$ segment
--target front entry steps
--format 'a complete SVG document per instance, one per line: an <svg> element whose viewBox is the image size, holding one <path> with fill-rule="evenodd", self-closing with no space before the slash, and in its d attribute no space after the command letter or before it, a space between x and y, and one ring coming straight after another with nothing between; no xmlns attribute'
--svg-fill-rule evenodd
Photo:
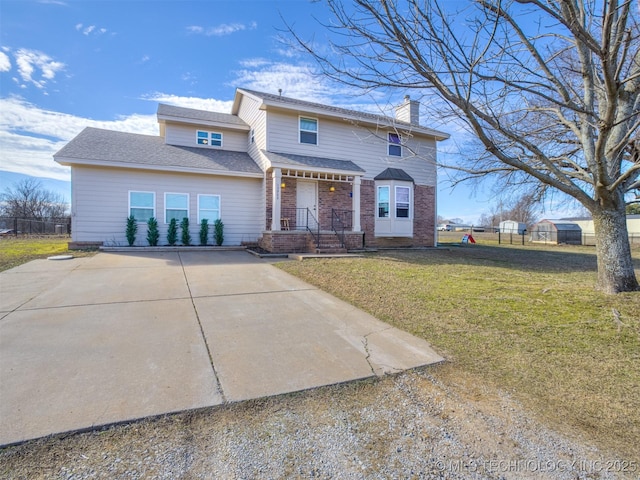
<svg viewBox="0 0 640 480"><path fill-rule="evenodd" d="M332 231L323 231L319 233L319 240L317 245L315 239L312 235L308 235L307 248L307 252L318 254L346 254L347 250L343 245L336 233Z"/></svg>

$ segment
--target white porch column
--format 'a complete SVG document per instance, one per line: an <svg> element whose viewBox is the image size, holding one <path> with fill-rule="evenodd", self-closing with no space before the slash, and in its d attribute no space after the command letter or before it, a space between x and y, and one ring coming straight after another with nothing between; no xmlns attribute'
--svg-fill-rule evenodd
<svg viewBox="0 0 640 480"><path fill-rule="evenodd" d="M360 218L360 196L361 176L354 176L352 188L352 198L353 222L353 231L357 232L361 231Z"/></svg>
<svg viewBox="0 0 640 480"><path fill-rule="evenodd" d="M272 174L272 218L271 231L281 231L281 193L282 173L280 168L274 168Z"/></svg>

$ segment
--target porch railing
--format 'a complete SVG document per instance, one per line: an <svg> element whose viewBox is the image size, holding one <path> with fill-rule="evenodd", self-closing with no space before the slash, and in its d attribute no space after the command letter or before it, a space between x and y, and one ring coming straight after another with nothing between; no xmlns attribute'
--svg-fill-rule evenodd
<svg viewBox="0 0 640 480"><path fill-rule="evenodd" d="M281 210L281 230L309 231L317 248L320 248L321 240L321 225L319 220L310 209L306 208L283 207ZM330 228L340 240L341 247L345 247L345 232L350 231L353 225L353 211L332 209L331 212L331 221ZM271 228L271 222L270 211L267 211L267 216L268 228ZM323 229L328 230L329 225L324 225Z"/></svg>
<svg viewBox="0 0 640 480"><path fill-rule="evenodd" d="M339 239L343 249L345 246L345 231L351 230L353 223L353 211L349 210L340 210L332 209L331 222L331 228Z"/></svg>

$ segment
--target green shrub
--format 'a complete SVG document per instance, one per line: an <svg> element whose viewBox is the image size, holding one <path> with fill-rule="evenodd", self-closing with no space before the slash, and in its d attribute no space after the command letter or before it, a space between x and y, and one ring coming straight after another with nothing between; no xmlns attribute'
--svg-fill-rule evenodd
<svg viewBox="0 0 640 480"><path fill-rule="evenodd" d="M147 231L147 240L150 246L157 246L159 239L160 234L159 233L157 220L152 216L147 223L148 228Z"/></svg>
<svg viewBox="0 0 640 480"><path fill-rule="evenodd" d="M208 237L208 221L206 218L201 221L200 230L199 237L200 235L200 244L203 245L207 245Z"/></svg>
<svg viewBox="0 0 640 480"><path fill-rule="evenodd" d="M222 244L224 240L224 224L221 219L217 219L214 223L214 238L217 246L223 245Z"/></svg>
<svg viewBox="0 0 640 480"><path fill-rule="evenodd" d="M126 236L129 246L133 246L135 242L137 231L137 223L134 216L130 216L127 218L126 229Z"/></svg>
<svg viewBox="0 0 640 480"><path fill-rule="evenodd" d="M167 236L167 240L168 244L172 246L176 244L177 240L177 222L175 218L172 218L169 224Z"/></svg>
<svg viewBox="0 0 640 480"><path fill-rule="evenodd" d="M186 246L192 245L191 244L191 236L189 230L189 219L186 217L184 217L181 222L181 236L182 244Z"/></svg>

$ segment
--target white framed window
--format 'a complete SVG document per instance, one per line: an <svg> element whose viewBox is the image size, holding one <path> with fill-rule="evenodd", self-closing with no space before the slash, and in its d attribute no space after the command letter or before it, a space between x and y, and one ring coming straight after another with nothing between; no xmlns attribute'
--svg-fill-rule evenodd
<svg viewBox="0 0 640 480"><path fill-rule="evenodd" d="M249 135L250 139L250 144L254 144L255 142L255 130L252 128L250 131Z"/></svg>
<svg viewBox="0 0 640 480"><path fill-rule="evenodd" d="M129 216L133 216L138 222L147 222L150 218L155 217L155 192L137 191L129 191Z"/></svg>
<svg viewBox="0 0 640 480"><path fill-rule="evenodd" d="M220 195L198 194L198 223L201 223L203 219L207 219L211 225L220 217Z"/></svg>
<svg viewBox="0 0 640 480"><path fill-rule="evenodd" d="M299 139L300 143L315 145L319 144L318 143L318 120L314 118L304 117L300 116L299 119Z"/></svg>
<svg viewBox="0 0 640 480"><path fill-rule="evenodd" d="M399 134L394 132L388 132L388 156L397 156L401 157L402 153L401 138Z"/></svg>
<svg viewBox="0 0 640 480"><path fill-rule="evenodd" d="M215 147L223 147L223 134L219 132L211 132L198 130L196 138L198 145L210 146Z"/></svg>
<svg viewBox="0 0 640 480"><path fill-rule="evenodd" d="M386 186L377 186L377 218L389 218L390 197L389 199L390 187L385 185Z"/></svg>
<svg viewBox="0 0 640 480"><path fill-rule="evenodd" d="M410 218L410 187L406 186L395 186L395 214L396 218Z"/></svg>
<svg viewBox="0 0 640 480"><path fill-rule="evenodd" d="M179 224L184 217L189 218L189 194L177 193L165 193L165 222L166 224L170 223L171 219L175 218Z"/></svg>

